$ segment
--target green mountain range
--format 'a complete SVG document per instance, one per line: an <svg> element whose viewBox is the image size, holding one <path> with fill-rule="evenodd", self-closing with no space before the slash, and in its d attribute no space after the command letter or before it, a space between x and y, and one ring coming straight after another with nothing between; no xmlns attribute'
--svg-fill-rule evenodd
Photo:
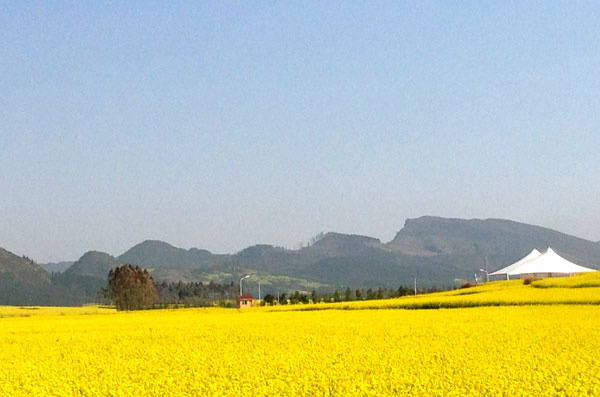
<svg viewBox="0 0 600 397"><path fill-rule="evenodd" d="M124 262L150 269L156 281L191 281L237 283L244 274L254 275L243 284L250 293L257 294L259 280L263 295L267 293L315 290L319 291L353 287L373 288L412 285L415 278L420 287L452 287L457 279L472 279L486 263L490 271L507 265L524 256L534 248L543 250L550 246L565 257L579 264L600 269L600 244L541 227L500 219L476 220L453 219L434 217L423 217L408 220L392 241L385 243L372 237L334 233L321 235L308 246L295 250L267 245L254 245L234 254L215 254L198 248L182 249L160 241L144 241L117 257L104 253L92 251L85 254L62 273L51 275L35 263L2 250L0 257L0 286L5 286L7 292L0 295L0 304L25 304L55 302L78 304L94 300L99 289L104 286L109 269ZM39 302L40 294L47 299Z"/></svg>

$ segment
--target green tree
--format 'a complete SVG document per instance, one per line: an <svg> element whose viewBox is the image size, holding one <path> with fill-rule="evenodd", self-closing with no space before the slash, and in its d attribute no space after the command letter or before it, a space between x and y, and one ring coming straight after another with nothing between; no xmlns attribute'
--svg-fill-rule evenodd
<svg viewBox="0 0 600 397"><path fill-rule="evenodd" d="M126 264L110 270L108 277L108 288L110 296L116 306L117 310L136 310L145 308L151 306L156 299L157 295L152 276L146 270L139 267Z"/></svg>
<svg viewBox="0 0 600 397"><path fill-rule="evenodd" d="M408 295L411 293L411 289L409 287L401 286L400 286L397 291L397 296L399 296L399 297Z"/></svg>
<svg viewBox="0 0 600 397"><path fill-rule="evenodd" d="M266 294L268 295L265 295L263 300L265 304L272 305L275 299L274 295L270 294Z"/></svg>
<svg viewBox="0 0 600 397"><path fill-rule="evenodd" d="M333 298L335 302L341 302L342 300L342 299L338 291L336 290L335 290Z"/></svg>
<svg viewBox="0 0 600 397"><path fill-rule="evenodd" d="M318 296L315 290L313 289L311 293L311 299L313 303L317 303L318 299Z"/></svg>
<svg viewBox="0 0 600 397"><path fill-rule="evenodd" d="M351 301L352 299L352 290L348 287L345 291L344 296L344 300L347 301Z"/></svg>
<svg viewBox="0 0 600 397"><path fill-rule="evenodd" d="M366 292L367 298L368 300L375 299L375 295L373 290L370 287Z"/></svg>
<svg viewBox="0 0 600 397"><path fill-rule="evenodd" d="M361 300L362 298L362 290L360 289L356 289L355 294L357 300Z"/></svg>

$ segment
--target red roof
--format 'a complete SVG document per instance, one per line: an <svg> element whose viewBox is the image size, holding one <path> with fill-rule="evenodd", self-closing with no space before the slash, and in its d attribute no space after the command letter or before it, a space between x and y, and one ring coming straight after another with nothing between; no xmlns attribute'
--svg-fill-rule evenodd
<svg viewBox="0 0 600 397"><path fill-rule="evenodd" d="M254 300L255 298L251 295L245 294L247 295L244 295L238 296L238 300Z"/></svg>

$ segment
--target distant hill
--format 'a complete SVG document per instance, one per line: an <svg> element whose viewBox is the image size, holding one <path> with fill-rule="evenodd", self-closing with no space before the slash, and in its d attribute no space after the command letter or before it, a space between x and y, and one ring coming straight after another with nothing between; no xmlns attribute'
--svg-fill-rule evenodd
<svg viewBox="0 0 600 397"><path fill-rule="evenodd" d="M446 262L453 262L469 271L473 271L482 266L487 257L489 268L500 268L517 260L535 248L541 251L551 247L568 259L580 264L595 268L600 267L600 245L587 240L575 237L546 228L500 219L474 220L453 219L434 217L423 217L407 220L404 227L387 246L390 250L423 258L430 258Z"/></svg>
<svg viewBox="0 0 600 397"><path fill-rule="evenodd" d="M50 278L47 271L46 271L32 260L26 257L21 257L0 247L0 276L4 278L13 280L15 282L36 286L42 285L50 283Z"/></svg>
<svg viewBox="0 0 600 397"><path fill-rule="evenodd" d="M164 267L171 268L192 268L209 267L218 261L219 255L215 255L208 251L195 248L187 250L181 248L177 248L165 242L153 240L146 240L130 249L126 252L118 257L119 262L151 268L160 268Z"/></svg>
<svg viewBox="0 0 600 397"><path fill-rule="evenodd" d="M106 253L95 251L90 251L85 254L64 272L67 275L73 275L84 276L99 279L106 280L110 269L117 266L120 262L112 256Z"/></svg>
<svg viewBox="0 0 600 397"><path fill-rule="evenodd" d="M75 262L71 261L63 261L54 263L56 262L43 263L39 264L40 266L50 273L59 273L64 271L71 266Z"/></svg>
<svg viewBox="0 0 600 397"><path fill-rule="evenodd" d="M95 291L92 298L81 293L81 279L74 283L62 282L48 272L39 265L27 257L20 257L0 247L0 305L76 305L94 301Z"/></svg>
<svg viewBox="0 0 600 397"><path fill-rule="evenodd" d="M371 254L374 250L378 250L382 248L382 245L379 239L366 236L354 235L348 235L330 232L326 234L312 245L303 249L306 252L317 252L330 257Z"/></svg>
<svg viewBox="0 0 600 397"><path fill-rule="evenodd" d="M30 260L11 254L4 250L0 251L0 288L0 304L8 302L1 297L19 297L11 300L12 304L29 304L39 302L46 304L79 304L94 301L99 289L106 285L108 270L119 264L128 263L149 269L158 282L196 281L238 284L242 275L253 274L244 284L250 293L257 294L260 280L262 293L340 289L348 287L363 287L367 288L409 286L417 279L418 287L445 287L454 285L456 279L471 279L486 262L490 271L506 266L530 252L533 247L544 251L549 245L562 255L578 264L598 269L600 265L600 244L545 228L501 219L473 220L441 218L427 216L408 220L391 242L384 243L373 237L335 233L322 234L308 246L295 250L263 244L251 246L236 253L223 255L196 248L182 249L161 241L148 240L136 245L118 257L95 251L89 251L62 273L52 275Z"/></svg>
<svg viewBox="0 0 600 397"><path fill-rule="evenodd" d="M18 256L0 247L0 305L14 305L35 304L43 299L51 285L50 275L44 269L28 258Z"/></svg>
<svg viewBox="0 0 600 397"><path fill-rule="evenodd" d="M79 305L96 301L99 289L106 285L107 272L102 274L105 265L101 259L104 256L99 253L88 253L62 273L56 273L52 275L46 270L30 259L18 256L0 247L0 305Z"/></svg>
<svg viewBox="0 0 600 397"><path fill-rule="evenodd" d="M392 241L383 244L379 239L366 236L329 233L322 235L309 246L294 250L262 244L252 246L230 255L218 255L202 249L181 249L161 241L147 240L133 247L115 259L104 253L93 276L105 279L108 268L116 263L129 263L151 269L156 281L213 281L222 283L237 282L244 274L258 274L263 281L263 293L296 290L307 291L316 286L321 289L353 287L392 287L402 285L411 285L416 277L419 285L425 287L454 285L455 279L472 279L474 274L487 263L490 271L507 265L527 254L532 248L544 249L551 246L567 258L581 264L596 268L600 267L600 244L541 227L505 220L470 220L433 217L422 217L408 220ZM257 289L259 277L255 276L247 281L249 287Z"/></svg>
<svg viewBox="0 0 600 397"><path fill-rule="evenodd" d="M102 252L94 251L90 251L86 253L63 272L54 274L52 277L54 299L59 301L61 305L80 305L86 303L97 302L99 291L106 286L108 273L110 269L118 265L118 261L110 255Z"/></svg>
<svg viewBox="0 0 600 397"><path fill-rule="evenodd" d="M483 220L469 220L434 217L422 217L408 220L392 241L386 244L372 237L334 233L328 233L310 246L295 250L288 250L265 245L252 247L231 256L231 262L242 264L258 271L289 275L338 287L353 286L375 287L380 286L410 285L416 277L421 286L443 286L453 285L455 279L473 279L473 275L486 265L490 271L507 265L519 259L535 248L543 250L550 246L556 249L560 254L577 263L594 268L600 268L600 244L545 228L512 221L495 219Z"/></svg>

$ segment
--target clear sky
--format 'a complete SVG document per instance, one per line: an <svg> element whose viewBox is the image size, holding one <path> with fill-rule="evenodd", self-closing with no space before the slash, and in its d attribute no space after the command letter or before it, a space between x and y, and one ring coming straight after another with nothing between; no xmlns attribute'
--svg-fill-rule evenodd
<svg viewBox="0 0 600 397"><path fill-rule="evenodd" d="M160 239L185 248L195 246L220 253L233 252L261 242L293 248L320 231L366 234L388 242L409 218L427 215L468 218L506 218L545 226L592 240L600 240L600 8L597 2L540 1L408 2L196 2L28 2L14 1L1 4L0 9L0 246L40 261L74 260L91 248L117 255L144 239Z"/></svg>

